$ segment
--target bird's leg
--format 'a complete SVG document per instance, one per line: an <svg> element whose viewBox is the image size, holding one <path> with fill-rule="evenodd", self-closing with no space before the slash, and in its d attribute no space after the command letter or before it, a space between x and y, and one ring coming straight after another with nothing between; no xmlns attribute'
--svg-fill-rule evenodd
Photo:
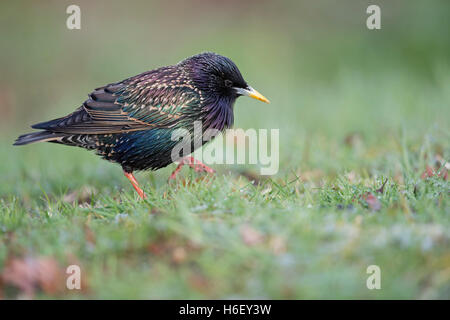
<svg viewBox="0 0 450 320"><path fill-rule="evenodd" d="M127 173L129 172L124 171L124 174L129 180L133 186L134 188L142 199L145 199L146 197L146 196L143 190L140 188L138 183L136 179L132 173Z"/></svg>
<svg viewBox="0 0 450 320"><path fill-rule="evenodd" d="M182 169L183 165L188 165L192 168L197 172L202 172L213 173L216 171L215 170L209 167L198 160L195 159L191 156L184 158L180 160L180 162L177 167L170 176L169 180L175 179L178 172Z"/></svg>

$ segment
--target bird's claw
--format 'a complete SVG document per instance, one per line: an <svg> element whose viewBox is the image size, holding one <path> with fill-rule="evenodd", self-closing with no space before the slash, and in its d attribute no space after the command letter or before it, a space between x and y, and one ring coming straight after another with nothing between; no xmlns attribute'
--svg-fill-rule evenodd
<svg viewBox="0 0 450 320"><path fill-rule="evenodd" d="M169 181L172 180L176 179L176 176L181 169L182 169L183 165L188 165L197 172L206 172L210 174L216 173L215 172L215 170L209 167L201 162L197 160L192 157L188 157L182 159L175 170L172 173L169 178Z"/></svg>

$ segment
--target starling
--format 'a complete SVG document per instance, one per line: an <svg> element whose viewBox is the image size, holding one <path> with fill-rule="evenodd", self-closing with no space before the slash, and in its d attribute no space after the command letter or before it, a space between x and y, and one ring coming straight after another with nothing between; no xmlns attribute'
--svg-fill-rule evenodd
<svg viewBox="0 0 450 320"><path fill-rule="evenodd" d="M269 103L267 99L246 83L237 67L229 58L213 53L206 52L190 57L172 66L163 67L142 73L133 77L95 89L80 107L67 116L33 125L32 128L42 130L19 136L13 145L21 145L44 141L95 150L97 154L107 160L120 164L125 174L141 198L146 198L133 174L135 170L155 170L173 163L172 150L178 142L172 139L173 131L180 128L193 132L194 121L202 121L202 134L208 129L215 129L221 131L233 125L233 106L237 97L244 95ZM191 157L183 155L178 166L169 178L174 178L183 165L187 164L197 171L215 172L212 169ZM198 144L194 143L195 137L190 137L193 150Z"/></svg>

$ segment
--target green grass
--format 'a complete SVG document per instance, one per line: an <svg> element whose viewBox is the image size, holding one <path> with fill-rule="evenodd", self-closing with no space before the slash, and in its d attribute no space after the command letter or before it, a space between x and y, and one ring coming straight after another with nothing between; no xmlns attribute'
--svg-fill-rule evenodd
<svg viewBox="0 0 450 320"><path fill-rule="evenodd" d="M79 33L64 30L65 2L41 7L24 4L2 4L0 12L7 13L9 26L0 28L6 47L0 51L2 70L0 81L1 134L0 148L0 298L260 298L293 299L324 298L450 299L450 182L437 174L423 178L428 167L441 174L450 159L450 66L448 62L450 42L440 36L448 27L448 6L444 0L431 7L419 1L400 7L383 2L383 28L378 33L364 29L365 5L346 2L333 11L324 1L306 11L304 3L262 4L258 11L239 11L236 5L215 12L214 6L198 11L185 9L183 16L170 18L163 35L152 31L161 29L167 6L137 2L131 9L118 2L107 12L99 5L82 4L84 23ZM77 107L91 89L204 50L213 50L233 58L250 84L272 100L270 106L240 97L235 107L236 128L280 128L280 171L272 177L258 177L259 166L212 165L218 171L214 177L203 177L185 168L177 182L166 182L174 165L158 171L136 174L149 199L141 201L118 167L84 150L48 144L13 147L14 137L29 130L29 124L64 115ZM65 289L65 268L73 263L81 266L83 291ZM381 269L381 290L367 290L367 266L378 265ZM180 39L176 43L164 39Z"/></svg>
<svg viewBox="0 0 450 320"><path fill-rule="evenodd" d="M431 137L427 136L416 152L399 141L396 147L375 146L369 167L363 160L352 166L352 170L323 171L320 167L283 174L254 183L234 170L227 172L223 166L215 177L199 179L196 174L185 169L178 182L167 184L169 169L137 175L150 198L142 202L121 175L120 169L104 163L87 152L56 146L42 145L16 151L5 145L2 149L22 156L15 158L2 187L0 220L2 244L0 248L0 271L13 257L50 257L56 260L62 270L74 261L80 265L87 290L80 292L36 290L37 297L152 298L449 298L449 246L450 242L449 183L438 176L421 179L424 155L434 155L429 145ZM373 264L380 266L382 273L382 289L371 291L366 288L366 268ZM372 210L362 196L368 192L376 196L382 205L379 211ZM14 297L17 292L10 283L4 286L5 297ZM341 156L350 161L352 150L346 150L347 157ZM383 193L378 189L387 178ZM447 139L435 137L435 141L444 143ZM253 171L245 171L246 176L255 176ZM383 168L396 168L394 174ZM321 156L327 157L326 147ZM352 148L343 144L342 149Z"/></svg>

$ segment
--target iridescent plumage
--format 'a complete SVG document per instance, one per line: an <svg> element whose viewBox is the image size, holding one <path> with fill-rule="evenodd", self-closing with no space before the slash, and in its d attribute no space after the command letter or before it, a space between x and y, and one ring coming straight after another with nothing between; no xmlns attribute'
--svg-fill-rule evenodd
<svg viewBox="0 0 450 320"><path fill-rule="evenodd" d="M233 106L237 97L248 92L250 96L259 94L248 86L235 64L228 58L212 53L204 53L186 59L175 65L155 69L124 80L95 89L78 109L64 117L31 126L42 131L19 136L14 145L20 145L42 141L46 141L94 150L105 159L121 164L125 172L131 173L135 170L156 169L164 167L173 162L171 151L178 142L171 139L173 131L182 127L192 133L194 121L201 121L204 131L209 128L221 131L233 125ZM260 100L264 97L252 96Z"/></svg>

